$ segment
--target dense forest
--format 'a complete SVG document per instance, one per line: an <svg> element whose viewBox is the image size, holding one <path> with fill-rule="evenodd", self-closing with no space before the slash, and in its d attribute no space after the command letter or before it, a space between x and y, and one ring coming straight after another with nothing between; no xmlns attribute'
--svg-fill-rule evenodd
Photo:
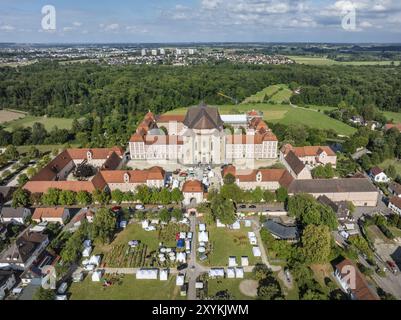
<svg viewBox="0 0 401 320"><path fill-rule="evenodd" d="M294 83L302 87L301 94L293 97L292 103L336 106L342 101L357 108L370 104L384 110L401 111L401 67L387 66L311 66L303 65L261 66L224 64L181 67L163 66L112 66L89 64L62 65L55 63L41 63L19 68L0 68L0 107L12 108L27 111L34 115L43 115L67 117L76 117L93 113L101 116L110 115L113 111L123 114L139 115L148 110L159 112L170 110L174 108L196 104L203 100L208 103L219 104L228 104L227 100L217 95L219 91L234 97L240 101L246 97L270 85L280 83Z"/></svg>

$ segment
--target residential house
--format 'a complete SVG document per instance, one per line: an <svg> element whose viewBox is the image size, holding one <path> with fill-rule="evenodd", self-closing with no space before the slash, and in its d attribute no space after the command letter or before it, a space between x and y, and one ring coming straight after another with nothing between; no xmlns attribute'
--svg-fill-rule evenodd
<svg viewBox="0 0 401 320"><path fill-rule="evenodd" d="M204 188L202 184L199 180L188 180L183 184L182 191L184 197L183 204L186 205L195 205L203 202L204 200Z"/></svg>
<svg viewBox="0 0 401 320"><path fill-rule="evenodd" d="M390 199L388 206L393 212L398 214L401 215L401 197L399 197L395 196Z"/></svg>
<svg viewBox="0 0 401 320"><path fill-rule="evenodd" d="M396 182L391 182L388 187L389 192L394 196L401 197L401 184L400 184Z"/></svg>
<svg viewBox="0 0 401 320"><path fill-rule="evenodd" d="M390 180L381 168L377 167L374 167L370 169L369 177L370 176L374 182L381 183L388 183Z"/></svg>
<svg viewBox="0 0 401 320"><path fill-rule="evenodd" d="M329 207L333 210L336 215L337 219L339 223L339 230L347 230L352 232L353 234L356 229L355 220L355 219L352 215L349 209L348 202L346 201L341 201L335 202L333 201L325 195L321 195L317 199L320 203Z"/></svg>
<svg viewBox="0 0 401 320"><path fill-rule="evenodd" d="M10 245L8 249L4 250L0 255L0 268L10 268L18 270L24 270L30 267L32 264L44 250L47 246L49 242L47 235L37 232L31 232L28 230L26 230Z"/></svg>
<svg viewBox="0 0 401 320"><path fill-rule="evenodd" d="M230 165L224 167L222 171L222 175L224 178L227 174L231 174L236 178L235 182L241 189L248 190L252 190L258 187L262 188L264 190L269 190L273 191L276 190L282 186L287 187L294 179L288 171L284 169L266 169L244 170L237 170L235 166Z"/></svg>
<svg viewBox="0 0 401 320"><path fill-rule="evenodd" d="M295 179L312 179L312 175L310 170L296 155L291 149L286 155L281 157L281 160L284 165L289 172L293 177Z"/></svg>
<svg viewBox="0 0 401 320"><path fill-rule="evenodd" d="M368 206L373 207L377 206L379 193L376 187L366 178L345 178L343 179L324 179L302 180L294 180L288 188L289 195L292 195L300 193L308 193L317 198L323 195L327 196L330 200L334 202L347 201L351 202L356 206Z"/></svg>
<svg viewBox="0 0 401 320"><path fill-rule="evenodd" d="M82 208L79 212L75 214L66 226L66 230L68 230L72 232L74 232L80 227L84 220L88 221L88 222L92 224L95 213L94 214L94 209L86 208Z"/></svg>
<svg viewBox="0 0 401 320"><path fill-rule="evenodd" d="M280 158L282 162L291 150L305 165L312 167L319 165L323 165L330 164L335 168L336 167L337 157L334 151L328 146L312 146L294 147L290 144L286 144L281 148L280 153Z"/></svg>
<svg viewBox="0 0 401 320"><path fill-rule="evenodd" d="M20 208L7 207L3 207L0 214L0 221L4 223L13 223L24 224L26 221L31 215L31 209L27 208L20 207Z"/></svg>
<svg viewBox="0 0 401 320"><path fill-rule="evenodd" d="M69 219L70 214L69 209L60 207L56 207L54 208L36 208L33 214L32 219L34 221L39 223L40 222L58 223L63 224Z"/></svg>
<svg viewBox="0 0 401 320"><path fill-rule="evenodd" d="M268 219L264 224L263 222L263 227L269 231L273 236L274 238L282 240L297 241L299 238L299 233L298 229L296 225L288 225Z"/></svg>
<svg viewBox="0 0 401 320"><path fill-rule="evenodd" d="M340 285L343 290L350 295L351 300L380 300L377 294L369 285L366 279L355 264L349 259L344 259L343 261L335 265L335 270L334 274Z"/></svg>
<svg viewBox="0 0 401 320"><path fill-rule="evenodd" d="M16 282L15 272L13 271L0 270L0 300L4 299L8 292L10 292L13 287L15 286Z"/></svg>

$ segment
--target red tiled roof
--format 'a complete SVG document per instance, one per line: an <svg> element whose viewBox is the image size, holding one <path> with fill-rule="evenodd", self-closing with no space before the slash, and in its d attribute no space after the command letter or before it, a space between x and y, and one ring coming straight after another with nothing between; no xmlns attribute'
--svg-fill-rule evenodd
<svg viewBox="0 0 401 320"><path fill-rule="evenodd" d="M229 166L225 166L222 171L222 176L224 177L228 174L232 174L234 177L236 174L236 167L232 165L227 165Z"/></svg>
<svg viewBox="0 0 401 320"><path fill-rule="evenodd" d="M357 300L379 300L379 298L370 288L366 279L357 267L350 259L345 259L334 267L341 273L342 276L347 276L349 273L348 269L342 269L345 267L353 267L355 271L355 288L351 289L353 294Z"/></svg>
<svg viewBox="0 0 401 320"><path fill-rule="evenodd" d="M239 180L241 182L250 182L257 181L256 177L260 172L261 176L261 181L263 182L276 181L280 181L280 180L286 171L285 169L256 169L246 174L241 174L238 170L236 176Z"/></svg>
<svg viewBox="0 0 401 320"><path fill-rule="evenodd" d="M136 133L132 135L130 139L130 142L144 142L144 138L143 135L139 134L140 133Z"/></svg>
<svg viewBox="0 0 401 320"><path fill-rule="evenodd" d="M391 203L398 208L401 209L401 198L396 196L394 198L393 196L390 200L390 204Z"/></svg>
<svg viewBox="0 0 401 320"><path fill-rule="evenodd" d="M32 219L35 220L39 220L42 218L62 218L65 208L36 208L32 216Z"/></svg>
<svg viewBox="0 0 401 320"><path fill-rule="evenodd" d="M31 181L44 181L51 180L55 179L56 175L73 160L71 156L66 149L65 151L61 152L58 156L51 161L42 169L34 176L31 179Z"/></svg>
<svg viewBox="0 0 401 320"><path fill-rule="evenodd" d="M185 118L185 115L160 115L156 116L156 122L183 122Z"/></svg>
<svg viewBox="0 0 401 320"><path fill-rule="evenodd" d="M376 167L371 168L370 171L373 176L375 176L382 173L383 171L382 169L376 166Z"/></svg>
<svg viewBox="0 0 401 320"><path fill-rule="evenodd" d="M29 191L32 193L46 193L49 189L53 188L61 190L68 190L76 192L83 191L92 192L96 189L102 189L106 186L103 184L97 179L98 175L97 175L90 181L29 181L24 185L24 189ZM98 183L95 182L99 181Z"/></svg>
<svg viewBox="0 0 401 320"><path fill-rule="evenodd" d="M289 151L293 151L296 156L300 158L308 156L317 156L324 152L329 156L334 156L336 155L332 149L330 147L326 146L312 146L294 147L289 144L287 144L282 147L281 151L284 155L288 155Z"/></svg>
<svg viewBox="0 0 401 320"><path fill-rule="evenodd" d="M146 170L132 170L128 171L124 170L101 171L101 175L106 183L124 183L124 178L125 174L128 174L130 183L145 183L149 180L164 180L165 175L165 171L160 167L153 167Z"/></svg>
<svg viewBox="0 0 401 320"><path fill-rule="evenodd" d="M182 190L182 192L187 193L203 193L204 190L203 189L202 183L198 180L187 180L184 184Z"/></svg>
<svg viewBox="0 0 401 320"><path fill-rule="evenodd" d="M92 159L106 159L114 152L120 157L122 157L124 153L123 149L119 147L114 147L110 148L78 148L68 149L66 150L73 160L74 159L87 159L88 152L91 152L92 156Z"/></svg>

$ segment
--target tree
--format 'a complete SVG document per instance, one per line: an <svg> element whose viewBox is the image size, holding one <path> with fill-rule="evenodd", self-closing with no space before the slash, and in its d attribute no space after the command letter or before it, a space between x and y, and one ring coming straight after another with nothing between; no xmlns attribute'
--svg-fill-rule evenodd
<svg viewBox="0 0 401 320"><path fill-rule="evenodd" d="M60 189L51 188L49 189L48 189L47 193L44 193L41 200L44 205L53 206L55 206L59 204Z"/></svg>
<svg viewBox="0 0 401 320"><path fill-rule="evenodd" d="M4 156L9 160L17 160L19 156L19 152L18 152L16 147L13 145L9 145L4 152Z"/></svg>
<svg viewBox="0 0 401 320"><path fill-rule="evenodd" d="M180 189L178 188L174 188L171 192L171 201L177 204L181 203L183 201L184 197Z"/></svg>
<svg viewBox="0 0 401 320"><path fill-rule="evenodd" d="M216 196L215 196L212 201L211 206L212 213L215 219L219 219L223 224L229 224L227 225L233 224L236 220L235 210L233 202L230 200L225 198L220 194Z"/></svg>
<svg viewBox="0 0 401 320"><path fill-rule="evenodd" d="M328 262L331 251L331 235L328 227L323 225L321 226L309 225L304 229L301 241L302 239L302 252L304 255L307 262L312 263L324 263Z"/></svg>
<svg viewBox="0 0 401 320"><path fill-rule="evenodd" d="M151 200L152 196L152 193L150 188L145 185L140 185L142 186L138 186L136 190L136 199L142 203L145 204L149 204Z"/></svg>
<svg viewBox="0 0 401 320"><path fill-rule="evenodd" d="M261 188L259 186L255 188L252 192L252 198L253 202L258 203L260 203L263 199L264 194Z"/></svg>
<svg viewBox="0 0 401 320"><path fill-rule="evenodd" d="M279 284L275 281L265 279L261 281L257 290L257 294L259 299L266 300L273 300L282 299L281 289Z"/></svg>
<svg viewBox="0 0 401 320"><path fill-rule="evenodd" d="M44 289L41 285L36 291L33 296L33 300L55 300L56 295L54 291L55 290L48 289Z"/></svg>
<svg viewBox="0 0 401 320"><path fill-rule="evenodd" d="M263 194L263 198L266 203L274 203L274 202L276 198L275 193L268 190L265 190Z"/></svg>
<svg viewBox="0 0 401 320"><path fill-rule="evenodd" d="M171 215L173 217L178 221L182 220L183 219L183 215L182 210L181 210L177 208L176 208L172 210Z"/></svg>
<svg viewBox="0 0 401 320"><path fill-rule="evenodd" d="M12 199L12 205L14 208L21 207L28 207L30 204L30 192L24 189L20 188L14 192Z"/></svg>
<svg viewBox="0 0 401 320"><path fill-rule="evenodd" d="M159 211L159 216L161 220L162 221L168 223L171 219L171 214L167 209L163 209Z"/></svg>
<svg viewBox="0 0 401 320"><path fill-rule="evenodd" d="M61 205L71 205L75 204L76 200L76 193L72 191L68 190L64 190L60 192L59 197L58 203Z"/></svg>
<svg viewBox="0 0 401 320"><path fill-rule="evenodd" d="M26 184L29 180L28 176L26 174L22 174L18 177L17 181L19 186L21 187Z"/></svg>
<svg viewBox="0 0 401 320"><path fill-rule="evenodd" d="M40 152L35 146L31 146L28 151L27 153L27 157L29 157L31 159L35 159L39 158L40 154Z"/></svg>
<svg viewBox="0 0 401 320"><path fill-rule="evenodd" d="M83 205L87 205L91 204L92 200L92 198L91 194L86 191L78 191L76 195L76 200L78 204Z"/></svg>
<svg viewBox="0 0 401 320"><path fill-rule="evenodd" d="M387 169L386 168L385 172L390 178L395 179L397 175L397 171L395 167L393 166L395 165L389 165Z"/></svg>
<svg viewBox="0 0 401 320"><path fill-rule="evenodd" d="M94 238L99 240L103 244L110 242L116 228L116 218L114 214L108 208L102 208L97 211L93 221L92 229Z"/></svg>
<svg viewBox="0 0 401 320"><path fill-rule="evenodd" d="M166 188L162 188L160 192L158 194L158 198L161 204L166 205L170 203L171 201L171 195L170 191Z"/></svg>
<svg viewBox="0 0 401 320"><path fill-rule="evenodd" d="M281 187L276 190L276 200L279 202L286 202L286 201L288 197L288 193L286 188L282 187Z"/></svg>
<svg viewBox="0 0 401 320"><path fill-rule="evenodd" d="M234 184L236 179L235 176L230 173L229 173L225 175L223 179L225 185L226 184Z"/></svg>
<svg viewBox="0 0 401 320"><path fill-rule="evenodd" d="M121 204L124 198L124 194L121 190L117 189L116 189L111 192L111 197L112 201L118 204Z"/></svg>
<svg viewBox="0 0 401 320"><path fill-rule="evenodd" d="M103 190L95 189L92 193L92 198L95 203L103 204L107 204L110 202L111 196L109 192L105 190Z"/></svg>
<svg viewBox="0 0 401 320"><path fill-rule="evenodd" d="M233 201L236 203L242 202L243 200L243 192L239 186L235 184L226 184L222 186L220 190L220 194L223 198L232 200Z"/></svg>

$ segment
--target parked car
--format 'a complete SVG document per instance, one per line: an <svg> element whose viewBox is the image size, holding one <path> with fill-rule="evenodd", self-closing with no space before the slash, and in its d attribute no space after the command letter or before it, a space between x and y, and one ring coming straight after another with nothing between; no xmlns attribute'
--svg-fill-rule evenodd
<svg viewBox="0 0 401 320"><path fill-rule="evenodd" d="M387 261L387 265L388 265L390 269L394 274L398 272L398 271L397 267L395 263L391 261Z"/></svg>
<svg viewBox="0 0 401 320"><path fill-rule="evenodd" d="M57 291L60 295L62 295L66 292L68 287L68 283L67 282L63 282L60 286Z"/></svg>
<svg viewBox="0 0 401 320"><path fill-rule="evenodd" d="M245 209L246 207L246 205L241 205L239 206L241 209Z"/></svg>
<svg viewBox="0 0 401 320"><path fill-rule="evenodd" d="M256 205L250 205L249 208L254 209L256 209Z"/></svg>
<svg viewBox="0 0 401 320"><path fill-rule="evenodd" d="M143 210L146 208L141 204L139 204L135 206L135 209L138 210Z"/></svg>
<svg viewBox="0 0 401 320"><path fill-rule="evenodd" d="M186 263L179 265L177 268L178 271L181 271L187 268L188 266L188 264Z"/></svg>

